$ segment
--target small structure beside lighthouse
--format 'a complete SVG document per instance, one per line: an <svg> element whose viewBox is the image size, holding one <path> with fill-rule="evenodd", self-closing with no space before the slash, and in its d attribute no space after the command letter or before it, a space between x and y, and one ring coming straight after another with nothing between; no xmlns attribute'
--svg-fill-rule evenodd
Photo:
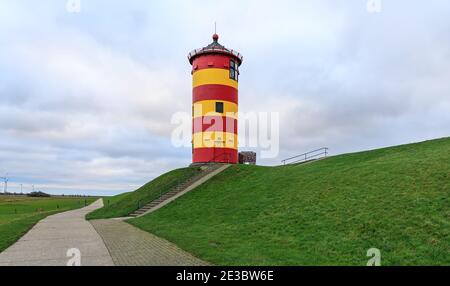
<svg viewBox="0 0 450 286"><path fill-rule="evenodd" d="M193 116L192 145L192 160L193 164L209 163L227 163L234 164L238 163L238 124L237 120L238 104L238 90L239 68L242 63L243 58L241 54L233 50L228 49L218 43L219 36L214 34L212 43L205 47L193 51L187 56L192 67L193 97L192 118Z"/></svg>

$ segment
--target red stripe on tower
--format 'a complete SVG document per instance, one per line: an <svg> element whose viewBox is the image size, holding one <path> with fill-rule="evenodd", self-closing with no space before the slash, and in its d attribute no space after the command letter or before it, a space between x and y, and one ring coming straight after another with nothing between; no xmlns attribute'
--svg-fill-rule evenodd
<svg viewBox="0 0 450 286"><path fill-rule="evenodd" d="M238 90L233 87L224 85L213 84L209 85L203 85L193 88L193 103L200 101L207 100L219 100L232 102L238 104Z"/></svg>
<svg viewBox="0 0 450 286"><path fill-rule="evenodd" d="M213 68L229 69L230 65L230 57L226 55L218 54L209 54L201 57L195 60L195 62L192 67L193 68L193 72L204 69Z"/></svg>
<svg viewBox="0 0 450 286"><path fill-rule="evenodd" d="M193 163L205 163L209 162L222 163L232 163L238 161L238 154L235 149L225 148L196 148L193 154Z"/></svg>

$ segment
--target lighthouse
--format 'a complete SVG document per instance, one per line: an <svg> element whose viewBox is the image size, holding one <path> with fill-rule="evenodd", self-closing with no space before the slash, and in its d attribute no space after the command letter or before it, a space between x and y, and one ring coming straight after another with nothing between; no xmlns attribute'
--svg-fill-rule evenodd
<svg viewBox="0 0 450 286"><path fill-rule="evenodd" d="M231 49L226 48L218 42L220 36L213 34L213 42L205 47L193 51L188 55L188 59L192 67L193 102L192 111L192 164L211 163L225 163L236 164L238 161L238 92L239 68L243 60L243 56L239 53Z"/></svg>

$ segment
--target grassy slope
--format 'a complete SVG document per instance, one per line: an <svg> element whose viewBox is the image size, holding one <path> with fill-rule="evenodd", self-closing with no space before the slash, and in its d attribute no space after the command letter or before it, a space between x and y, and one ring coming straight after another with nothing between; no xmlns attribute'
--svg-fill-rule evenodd
<svg viewBox="0 0 450 286"><path fill-rule="evenodd" d="M34 225L40 220L52 214L77 208L84 206L84 198L55 197L47 198L33 198L22 196L0 196L0 252L2 251L19 239L23 235ZM97 198L87 198L87 203L93 202ZM38 208L41 211L37 212Z"/></svg>
<svg viewBox="0 0 450 286"><path fill-rule="evenodd" d="M311 164L279 167L233 166L193 191L154 213L128 221L133 225L165 238L200 257L215 264L228 265L366 265L368 258L365 254L369 248L375 247L381 249L382 265L419 265L450 264L450 137L426 142L332 157Z"/></svg>
<svg viewBox="0 0 450 286"><path fill-rule="evenodd" d="M162 195L177 185L200 172L200 167L190 167L188 168L177 169L160 176L133 192L118 195L113 197L107 198L104 201L106 205L102 208L90 213L85 217L88 219L97 219L119 217L123 217L138 209L138 205L142 206L149 202L150 202L159 197L161 191Z"/></svg>

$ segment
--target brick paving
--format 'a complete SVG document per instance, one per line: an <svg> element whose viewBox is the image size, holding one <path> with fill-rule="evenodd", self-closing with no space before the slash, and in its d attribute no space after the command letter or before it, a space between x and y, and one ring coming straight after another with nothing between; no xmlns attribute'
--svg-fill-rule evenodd
<svg viewBox="0 0 450 286"><path fill-rule="evenodd" d="M150 233L141 230L121 220L115 219L107 219L105 220L93 220L91 223L102 238L111 255L116 266L194 266L207 265L209 264L182 250L175 245Z"/></svg>
<svg viewBox="0 0 450 286"><path fill-rule="evenodd" d="M90 212L103 206L102 200L100 199L86 207L52 215L37 223L32 229L16 242L4 251L0 253L0 266L66 266L71 259L73 254L68 255L68 249L79 249L80 259L81 266L109 266L113 265L113 261L107 249L102 240L90 223L85 220L85 215Z"/></svg>

